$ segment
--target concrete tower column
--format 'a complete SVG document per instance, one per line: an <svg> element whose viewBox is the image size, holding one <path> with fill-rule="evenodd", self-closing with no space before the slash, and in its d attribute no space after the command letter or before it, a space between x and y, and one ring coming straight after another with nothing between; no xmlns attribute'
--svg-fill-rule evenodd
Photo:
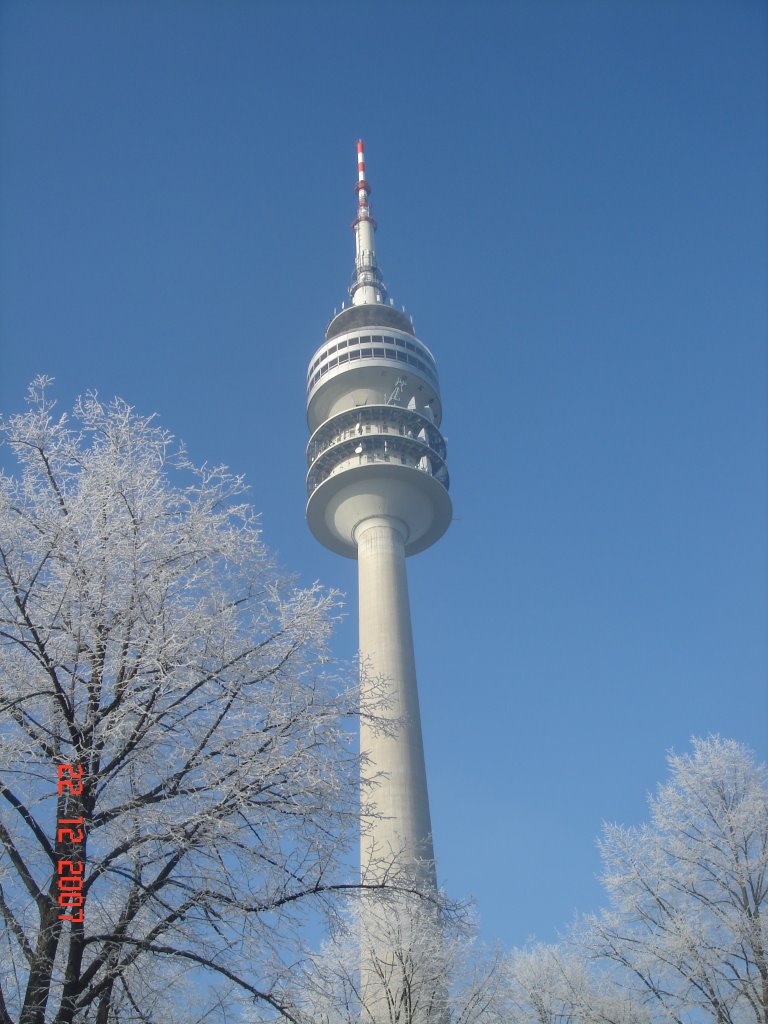
<svg viewBox="0 0 768 1024"><path fill-rule="evenodd" d="M434 860L405 558L406 525L395 517L377 516L364 520L354 531L358 557L360 649L364 671L374 678L363 687L360 747L368 761L363 770L364 797L373 812L372 819L361 823L361 869L376 874L376 861L385 867L394 860L408 871L418 866L417 876L435 886ZM387 702L386 716L400 721L394 735L384 735L366 720L367 705L379 681L383 684ZM375 779L372 788L364 784Z"/></svg>

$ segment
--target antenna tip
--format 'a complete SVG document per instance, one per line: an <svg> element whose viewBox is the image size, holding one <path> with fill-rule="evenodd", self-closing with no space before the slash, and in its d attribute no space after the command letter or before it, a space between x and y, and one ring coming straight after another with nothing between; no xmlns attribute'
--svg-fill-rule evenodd
<svg viewBox="0 0 768 1024"><path fill-rule="evenodd" d="M357 149L358 153L362 153L363 151L364 144L362 139L358 139L357 142Z"/></svg>

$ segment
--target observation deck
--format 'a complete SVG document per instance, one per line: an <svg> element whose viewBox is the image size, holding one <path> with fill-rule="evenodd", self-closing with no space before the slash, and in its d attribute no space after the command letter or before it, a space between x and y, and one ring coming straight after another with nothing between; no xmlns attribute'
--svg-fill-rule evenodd
<svg viewBox="0 0 768 1024"><path fill-rule="evenodd" d="M318 541L337 553L356 558L355 528L368 517L385 516L398 520L406 535L405 553L409 555L425 549L442 536L451 521L451 509L445 440L440 431L442 413L437 366L432 352L416 337L407 315L381 302L348 307L335 317L328 326L325 340L310 359L307 377L307 417L311 434L307 448L307 520Z"/></svg>

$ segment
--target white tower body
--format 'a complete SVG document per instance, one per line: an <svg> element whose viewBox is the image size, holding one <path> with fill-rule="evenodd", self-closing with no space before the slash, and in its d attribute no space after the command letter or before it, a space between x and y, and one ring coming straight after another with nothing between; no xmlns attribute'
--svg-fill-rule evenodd
<svg viewBox="0 0 768 1024"><path fill-rule="evenodd" d="M307 415L311 436L308 444L307 519L314 536L332 551L358 560L360 647L367 678L382 680L388 697L388 714L402 723L393 736L369 729L364 712L361 718L360 750L366 755L365 780L376 780L367 803L372 816L361 822L361 873L369 879L389 861L416 874L426 885L435 886L434 861L405 559L435 543L447 529L452 516L445 442L439 430L442 414L437 368L430 350L416 338L409 318L388 303L374 248L375 223L370 214L362 141L358 143L358 215L353 225L356 241L355 273L349 290L352 303L329 322L324 342L309 361Z"/></svg>

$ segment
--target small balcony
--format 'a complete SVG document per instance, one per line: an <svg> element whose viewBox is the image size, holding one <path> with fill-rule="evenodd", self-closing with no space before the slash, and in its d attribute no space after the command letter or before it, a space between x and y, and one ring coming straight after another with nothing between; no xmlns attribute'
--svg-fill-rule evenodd
<svg viewBox="0 0 768 1024"><path fill-rule="evenodd" d="M362 433L336 442L312 460L307 477L307 492L310 496L319 485L335 474L354 470L358 467L374 464L388 464L426 473L439 482L447 491L449 487L449 476L444 457L422 439L400 435L370 434Z"/></svg>

